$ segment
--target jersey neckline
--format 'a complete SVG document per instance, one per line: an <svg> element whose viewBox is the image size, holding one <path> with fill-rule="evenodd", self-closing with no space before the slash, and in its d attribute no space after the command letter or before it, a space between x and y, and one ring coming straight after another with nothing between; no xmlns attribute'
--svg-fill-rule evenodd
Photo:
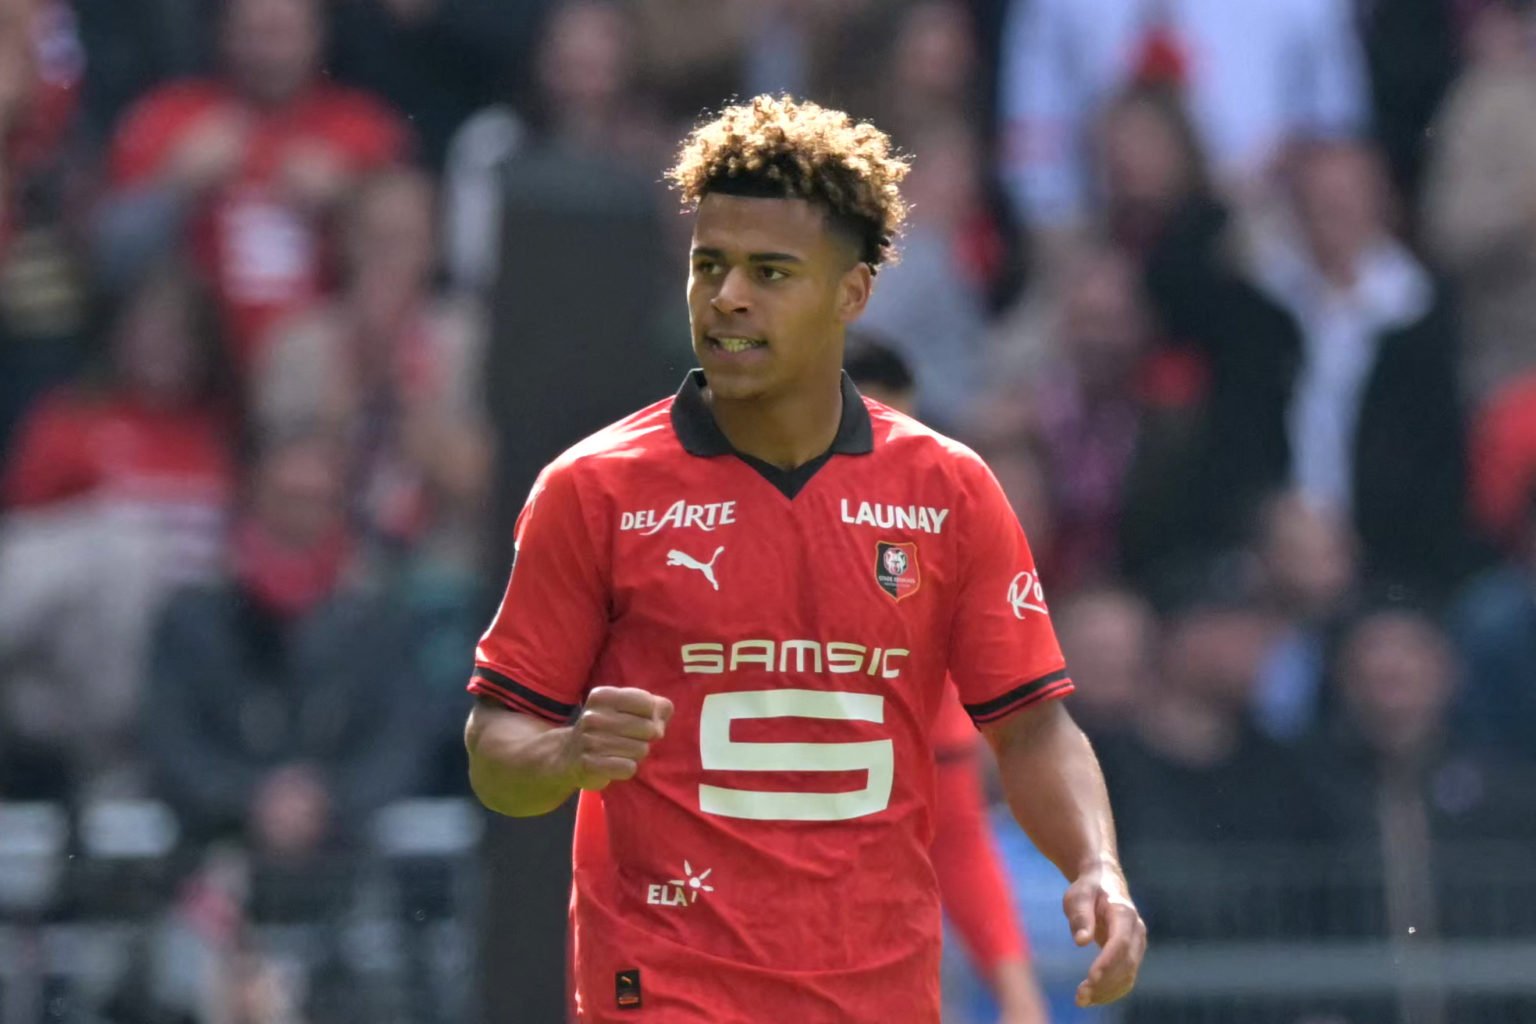
<svg viewBox="0 0 1536 1024"><path fill-rule="evenodd" d="M704 398L705 377L702 369L694 369L689 372L673 401L670 412L673 430L685 451L697 457L735 456L755 471L789 499L793 499L833 455L862 455L871 453L874 447L872 422L862 396L846 372L841 373L842 412L838 428L830 447L819 456L799 466L786 470L735 449L721 430Z"/></svg>

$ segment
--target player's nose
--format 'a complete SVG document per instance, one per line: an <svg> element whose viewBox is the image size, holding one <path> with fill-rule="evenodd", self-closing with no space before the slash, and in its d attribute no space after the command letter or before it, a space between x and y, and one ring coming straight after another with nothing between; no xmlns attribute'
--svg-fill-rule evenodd
<svg viewBox="0 0 1536 1024"><path fill-rule="evenodd" d="M733 268L727 272L718 290L711 300L711 304L716 311L722 313L738 313L747 311L750 305L748 284L746 272L739 268Z"/></svg>

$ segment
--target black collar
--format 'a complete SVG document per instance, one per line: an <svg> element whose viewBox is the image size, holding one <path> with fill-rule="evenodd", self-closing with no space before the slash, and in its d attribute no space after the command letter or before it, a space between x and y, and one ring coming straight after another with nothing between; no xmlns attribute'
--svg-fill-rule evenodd
<svg viewBox="0 0 1536 1024"><path fill-rule="evenodd" d="M674 431L684 449L692 455L703 457L735 455L750 465L791 499L833 454L862 455L873 451L873 430L868 411L861 395L845 371L841 377L842 411L838 429L829 449L820 456L803 465L790 470L784 470L734 449L716 422L704 398L705 377L702 370L694 369L687 375L671 406L671 420Z"/></svg>

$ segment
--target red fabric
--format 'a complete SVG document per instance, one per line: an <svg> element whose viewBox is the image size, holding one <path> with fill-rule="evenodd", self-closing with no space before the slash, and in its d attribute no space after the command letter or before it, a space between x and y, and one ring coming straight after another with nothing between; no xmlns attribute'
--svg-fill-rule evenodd
<svg viewBox="0 0 1536 1024"><path fill-rule="evenodd" d="M930 849L944 907L981 975L989 978L1000 962L1024 958L1028 949L1014 912L1014 902L998 853L989 833L978 761L981 744L978 732L952 693L946 700L935 726L933 739L937 761L935 804L935 837Z"/></svg>
<svg viewBox="0 0 1536 1024"><path fill-rule="evenodd" d="M12 508L36 507L86 495L132 501L226 505L233 491L234 470L221 417L205 409L163 410L144 407L124 398L82 396L73 392L62 392L40 402L19 427L13 455L0 484L0 503Z"/></svg>
<svg viewBox="0 0 1536 1024"><path fill-rule="evenodd" d="M205 117L236 114L253 120L252 139L242 169L234 181L212 196L194 223L192 241L200 265L206 267L219 297L239 365L250 367L263 334L280 319L307 305L329 288L328 248L319 223L287 202L277 189L283 160L296 149L322 145L337 153L348 171L363 172L396 162L408 152L409 134L403 120L367 95L321 81L281 108L253 107L217 80L197 80L163 86L135 105L117 131L109 158L109 175L114 188L126 189L145 184L163 172L186 138Z"/></svg>
<svg viewBox="0 0 1536 1024"><path fill-rule="evenodd" d="M645 1009L670 1023L847 1020L938 1024L941 928L938 885L930 857L934 816L932 726L951 673L974 718L993 719L1071 690L1018 521L988 469L972 453L878 404L869 404L874 451L832 457L791 502L741 459L688 455L673 432L669 401L655 404L575 447L543 473L516 527L516 563L501 608L478 649L472 691L557 723L566 720L593 686L621 681L670 698L675 715L634 779L581 795L576 831L573 911L579 1020L623 1023L633 1017L615 1001L615 973L639 968Z"/></svg>
<svg viewBox="0 0 1536 1024"><path fill-rule="evenodd" d="M1470 448L1472 502L1478 523L1489 537L1510 545L1517 542L1526 523L1533 489L1536 485L1536 374L1528 374L1507 384L1491 396L1476 416Z"/></svg>
<svg viewBox="0 0 1536 1024"><path fill-rule="evenodd" d="M353 544L341 526L313 546L296 548L281 543L255 522L247 521L238 526L233 536L232 555L236 577L245 589L265 608L285 618L297 618L314 608L334 591L351 558Z"/></svg>

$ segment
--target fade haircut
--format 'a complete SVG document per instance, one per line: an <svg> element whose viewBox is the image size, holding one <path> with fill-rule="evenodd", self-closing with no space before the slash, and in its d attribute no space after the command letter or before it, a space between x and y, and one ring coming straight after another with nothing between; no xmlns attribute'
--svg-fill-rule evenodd
<svg viewBox="0 0 1536 1024"><path fill-rule="evenodd" d="M825 210L830 226L857 243L859 258L873 270L896 259L896 241L907 213L898 185L909 171L909 160L895 152L888 136L869 122L856 122L846 114L808 101L761 95L745 103L729 106L709 121L700 124L687 136L667 177L688 210L696 209L703 197L712 192L737 196L804 199Z"/></svg>

